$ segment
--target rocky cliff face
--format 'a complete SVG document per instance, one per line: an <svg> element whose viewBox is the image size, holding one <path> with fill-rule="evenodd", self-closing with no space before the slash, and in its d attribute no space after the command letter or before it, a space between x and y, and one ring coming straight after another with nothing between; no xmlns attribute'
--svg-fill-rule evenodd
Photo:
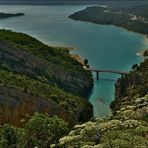
<svg viewBox="0 0 148 148"><path fill-rule="evenodd" d="M89 112L89 110L81 108L80 109L75 116L72 117L64 108L58 106L54 101L50 100L48 100L45 98L31 94L29 94L21 90L10 87L2 86L0 88L0 123L2 124L6 123L10 123L14 125L18 126L22 125L21 120L26 118L27 115L31 116L34 112L41 112L48 113L48 115L52 117L52 116L57 115L61 118L70 123L71 126L76 124L77 121L81 121L83 120L85 121L88 116L87 114L91 114ZM80 115L83 114L84 116L84 118ZM85 114L82 113L84 112Z"/></svg>
<svg viewBox="0 0 148 148"><path fill-rule="evenodd" d="M85 96L85 92L87 92L92 86L92 82L91 78L87 76L89 74L82 69L80 69L84 72L80 73L78 71L74 71L66 70L66 64L65 67L62 67L57 63L50 61L46 61L43 59L39 58L33 54L27 53L18 48L10 47L12 46L7 43L3 44L5 43L0 42L0 63L2 66L6 66L11 71L27 75L35 78L50 84L56 84L57 85L66 91L78 95ZM80 67L80 66L77 62L78 65L74 67Z"/></svg>
<svg viewBox="0 0 148 148"><path fill-rule="evenodd" d="M80 98L85 95L92 86L93 85L93 81L89 72L85 71L80 63L70 57L69 53L62 50L50 47L27 35L4 30L0 30L0 123L7 123L9 122L15 125L21 125L21 119L25 118L26 114L31 115L37 111L41 112L45 112L49 114L49 116L57 115L70 123L71 126L75 124L80 121L87 121L92 117L93 113L92 105L83 98Z"/></svg>
<svg viewBox="0 0 148 148"><path fill-rule="evenodd" d="M11 122L12 124L17 125L17 126L21 124L21 119L24 119L27 114L30 115L37 111L40 112L45 112L49 114L49 116L52 116L56 114L61 116L62 114L65 119L68 118L68 114L66 118L66 111L65 111L57 106L53 101L30 94L26 93L21 90L9 87L3 87L5 86L1 87L0 88L0 123L7 123Z"/></svg>
<svg viewBox="0 0 148 148"><path fill-rule="evenodd" d="M128 104L132 104L135 100L137 97L141 97L145 96L148 92L148 59L144 59L146 60L139 65L137 65L137 64L133 66L133 70L128 74L124 76L125 77L119 79L115 85L115 100L112 102L111 107L113 110L117 110L116 111L120 109L122 105Z"/></svg>

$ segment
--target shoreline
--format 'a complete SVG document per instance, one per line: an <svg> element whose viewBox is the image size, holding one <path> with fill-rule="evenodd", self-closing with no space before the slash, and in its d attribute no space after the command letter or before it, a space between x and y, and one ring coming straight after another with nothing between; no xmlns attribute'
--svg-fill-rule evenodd
<svg viewBox="0 0 148 148"><path fill-rule="evenodd" d="M82 63L82 66L86 65L84 63L84 58L82 58L80 54L71 53L71 51L75 50L79 50L77 48L71 47L65 47L67 46L63 47L60 47L52 46L60 50L66 50L64 51L69 52L70 57L74 59L80 63L81 65ZM84 68L85 67L83 67L83 68Z"/></svg>
<svg viewBox="0 0 148 148"><path fill-rule="evenodd" d="M70 53L70 52L74 50L78 50L77 48L71 47L65 47L67 46L63 47L59 47L53 46L54 47L60 49L69 51L70 56L72 56L70 57L76 60L81 64L82 64L82 65L85 70L84 65L85 65L84 62L84 58L82 58L80 54L78 54ZM126 28L121 26L117 26L113 24L99 24L94 22L84 21L79 20L75 20L75 21L79 21L83 22L88 23L99 25L103 25L108 26L110 25L115 27L118 28L123 29L129 32L138 34L144 37L144 42L147 42L148 45L148 35L141 33L135 31L129 30ZM144 53L147 48L146 49L142 49L138 51L135 53L136 55L141 57L144 58L148 58L148 56L144 56Z"/></svg>
<svg viewBox="0 0 148 148"><path fill-rule="evenodd" d="M148 58L147 51L148 53L148 49L143 49L145 50L142 50L136 53L138 57L139 56L144 58ZM146 54L146 55L145 56L145 54Z"/></svg>
<svg viewBox="0 0 148 148"><path fill-rule="evenodd" d="M79 11L75 11L77 12L75 12L67 17L69 17L69 18L75 21L78 21L88 23L99 25L103 25L107 26L112 25L110 26L118 27L118 28L126 30L126 31L138 34L144 36L145 39L145 43L146 41L148 44L148 34L138 32L131 29L129 29L124 26L120 25L121 26L112 23L108 24L104 23L100 23L93 21L95 22L87 20L83 20L82 18L82 21L80 17L80 19L78 19L74 17L71 16L74 15L77 13L79 13ZM80 11L84 11L88 8L90 7L86 7L85 9L80 10ZM142 50L146 50L145 49L141 49L139 52ZM97 5L97 7L102 7L98 5ZM137 56L138 51L136 54ZM107 7L109 6L107 5L106 5ZM91 7L93 6L89 6Z"/></svg>
<svg viewBox="0 0 148 148"><path fill-rule="evenodd" d="M143 42L147 42L148 45L148 35L146 34L140 33L132 30L128 30L128 29L122 26L117 26L113 24L101 24L93 22L80 20L76 20L72 18L69 19L73 19L74 21L78 21L88 23L99 25L109 26L113 26L117 28L123 29L129 32L138 34L142 36L143 36L145 41ZM140 56L144 57L145 56L141 55L141 51L143 51L144 53L145 49L141 49L141 50L136 52L135 54L138 56Z"/></svg>
<svg viewBox="0 0 148 148"><path fill-rule="evenodd" d="M60 50L65 50L69 51L78 50L76 48L72 47L62 46L64 47L60 46L51 46ZM50 45L49 44L49 46L50 46Z"/></svg>
<svg viewBox="0 0 148 148"><path fill-rule="evenodd" d="M82 66L86 65L84 64L84 60L81 56L80 54L71 54L70 52L70 56L74 59L77 60L81 65L82 63ZM84 68L84 67L83 66L83 68Z"/></svg>

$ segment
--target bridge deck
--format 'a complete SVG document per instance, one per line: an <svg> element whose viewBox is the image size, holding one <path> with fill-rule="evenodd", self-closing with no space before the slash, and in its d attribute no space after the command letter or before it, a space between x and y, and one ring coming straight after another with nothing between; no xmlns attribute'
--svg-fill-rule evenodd
<svg viewBox="0 0 148 148"><path fill-rule="evenodd" d="M94 72L102 72L106 73L104 72L109 73L122 74L128 74L128 72L124 72L115 70L99 70L95 69L90 68L86 69L86 70Z"/></svg>

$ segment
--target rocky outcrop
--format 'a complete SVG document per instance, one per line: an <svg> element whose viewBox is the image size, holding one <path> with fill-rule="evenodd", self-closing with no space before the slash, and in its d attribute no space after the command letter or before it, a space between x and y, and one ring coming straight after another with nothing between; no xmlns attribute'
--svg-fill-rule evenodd
<svg viewBox="0 0 148 148"><path fill-rule="evenodd" d="M118 79L118 80L115 85L115 100L110 104L112 105L110 105L113 110L119 110L121 106L122 103L128 101L130 101L133 96L131 96L129 95L129 91L133 89L134 87L140 83L141 79L140 75L137 73L133 73L132 76L129 74L125 76L122 78Z"/></svg>
<svg viewBox="0 0 148 148"><path fill-rule="evenodd" d="M118 79L118 80L115 85L115 99L110 105L113 110L116 111L120 109L122 105L132 104L135 100L135 98L140 97L141 97L145 96L148 92L148 82L147 84L148 78L148 67L147 65L148 61L146 58L145 61L139 64L133 65L133 69L130 73L126 75L122 78Z"/></svg>
<svg viewBox="0 0 148 148"><path fill-rule="evenodd" d="M78 111L76 115L72 117L65 109L60 107L53 101L46 98L41 97L31 94L29 94L21 90L9 87L3 86L1 86L0 89L0 123L2 124L6 123L10 123L14 125L18 126L22 125L21 120L26 118L26 115L30 115L30 116L35 112L39 112L48 113L48 115L52 117L52 116L56 115L68 122L70 123L70 127L71 126L75 125L78 121L86 121L91 117L89 116L91 111L89 108L83 109L85 108L82 108ZM81 115L83 114L84 116Z"/></svg>
<svg viewBox="0 0 148 148"><path fill-rule="evenodd" d="M52 100L48 100L44 98L43 98L30 94L28 94L24 92L21 90L9 87L3 87L5 86L1 87L0 88L0 122L1 124L6 123L10 123L14 125L19 126L21 125L21 119L25 119L26 117L26 115L31 115L35 112L42 112L50 114L48 115L50 116L57 115L62 118L66 121L70 121L72 120L68 115L64 109L58 107L56 103L55 104Z"/></svg>

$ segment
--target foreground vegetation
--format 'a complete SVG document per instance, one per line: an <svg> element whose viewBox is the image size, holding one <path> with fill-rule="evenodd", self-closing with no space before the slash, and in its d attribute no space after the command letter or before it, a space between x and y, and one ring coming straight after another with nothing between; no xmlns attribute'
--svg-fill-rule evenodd
<svg viewBox="0 0 148 148"><path fill-rule="evenodd" d="M4 57L0 59L0 63L3 68L17 73L22 73L32 78L49 84L56 85L61 88L68 92L75 94L79 96L86 96L86 92L90 92L88 91L93 85L93 80L90 72L85 71L82 67L82 65L75 60L70 57L68 50L61 50L58 48L54 48L46 45L42 43L36 39L25 34L19 33L14 32L6 30L0 30L0 40L1 54L4 54ZM7 57L7 53L8 53L13 57ZM18 60L14 59L18 57Z"/></svg>

